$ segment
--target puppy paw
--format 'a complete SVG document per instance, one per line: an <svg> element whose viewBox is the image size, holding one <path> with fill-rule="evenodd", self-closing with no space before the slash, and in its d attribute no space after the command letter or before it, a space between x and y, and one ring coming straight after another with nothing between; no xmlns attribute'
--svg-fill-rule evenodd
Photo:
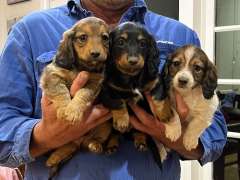
<svg viewBox="0 0 240 180"><path fill-rule="evenodd" d="M51 155L49 159L48 157L48 160L46 162L46 166L49 167L57 166L61 161L61 158L60 157L55 155Z"/></svg>
<svg viewBox="0 0 240 180"><path fill-rule="evenodd" d="M118 148L118 146L116 145L112 146L110 146L106 147L105 152L105 154L110 155L116 152Z"/></svg>
<svg viewBox="0 0 240 180"><path fill-rule="evenodd" d="M138 151L143 152L147 151L148 149L146 142L139 141L135 141L134 143L135 147Z"/></svg>
<svg viewBox="0 0 240 180"><path fill-rule="evenodd" d="M196 148L198 144L198 137L192 135L186 134L185 134L183 138L183 143L186 149L189 151Z"/></svg>
<svg viewBox="0 0 240 180"><path fill-rule="evenodd" d="M115 129L121 132L122 133L123 133L129 130L129 124L130 126L129 121L129 117L127 113L125 114L124 115L120 117L120 116L116 118L114 116L113 119L113 125L114 129Z"/></svg>
<svg viewBox="0 0 240 180"><path fill-rule="evenodd" d="M165 133L166 137L172 141L173 142L175 142L181 135L181 126L168 124L165 124Z"/></svg>
<svg viewBox="0 0 240 180"><path fill-rule="evenodd" d="M167 154L168 155L166 150L164 149L166 148L163 148L159 150L159 154L161 159L162 164L167 158Z"/></svg>
<svg viewBox="0 0 240 180"><path fill-rule="evenodd" d="M71 104L70 104L66 107L65 112L65 119L71 123L73 124L77 122L80 122L82 119L83 115L83 111L77 106L75 106Z"/></svg>
<svg viewBox="0 0 240 180"><path fill-rule="evenodd" d="M93 152L94 153L98 153L96 154L102 153L103 149L102 144L96 141L92 141L94 142L90 142L88 146L89 151Z"/></svg>

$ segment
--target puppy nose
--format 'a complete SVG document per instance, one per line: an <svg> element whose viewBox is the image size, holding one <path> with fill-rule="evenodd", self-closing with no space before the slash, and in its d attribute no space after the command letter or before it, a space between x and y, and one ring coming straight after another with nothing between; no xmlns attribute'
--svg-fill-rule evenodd
<svg viewBox="0 0 240 180"><path fill-rule="evenodd" d="M184 77L180 77L178 80L181 85L186 85L188 82L188 78Z"/></svg>
<svg viewBox="0 0 240 180"><path fill-rule="evenodd" d="M138 58L136 57L128 57L128 62L130 65L134 65L138 63Z"/></svg>
<svg viewBox="0 0 240 180"><path fill-rule="evenodd" d="M100 53L96 51L94 51L90 53L93 58L95 58L99 57Z"/></svg>

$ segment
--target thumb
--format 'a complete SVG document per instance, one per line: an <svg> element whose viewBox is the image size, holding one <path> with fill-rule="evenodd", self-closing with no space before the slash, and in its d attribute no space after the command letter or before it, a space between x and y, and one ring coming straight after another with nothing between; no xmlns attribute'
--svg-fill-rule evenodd
<svg viewBox="0 0 240 180"><path fill-rule="evenodd" d="M74 96L76 92L86 84L89 78L89 73L86 71L81 71L73 82L73 83L70 89L70 93L72 97Z"/></svg>
<svg viewBox="0 0 240 180"><path fill-rule="evenodd" d="M52 104L52 102L46 95L42 94L41 103L43 106L48 106Z"/></svg>

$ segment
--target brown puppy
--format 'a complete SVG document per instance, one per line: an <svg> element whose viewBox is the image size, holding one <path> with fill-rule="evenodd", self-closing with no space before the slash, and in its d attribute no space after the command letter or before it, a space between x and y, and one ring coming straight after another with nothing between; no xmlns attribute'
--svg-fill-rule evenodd
<svg viewBox="0 0 240 180"><path fill-rule="evenodd" d="M56 55L51 63L45 68L41 77L41 85L43 92L54 104L57 110L57 120L65 120L68 122L73 124L81 121L83 114L87 108L94 100L100 92L104 77L105 63L109 54L109 29L107 25L103 20L94 17L90 17L81 20L75 24L72 28L63 33L63 37ZM79 140L68 144L61 147L51 155L47 162L47 166L55 166L62 160L66 158L79 148L79 146L84 147L93 152L100 153L102 150L102 144L107 138L111 131L111 126L109 123L105 123L94 129L87 135ZM87 83L83 88L79 89L73 98L70 95L69 89L73 81L81 70L90 72L90 77Z"/></svg>
<svg viewBox="0 0 240 180"><path fill-rule="evenodd" d="M217 86L217 73L216 68L204 52L204 51L199 48L192 45L187 45L177 49L170 57L167 68L167 72L171 79L170 83L170 87L169 94L172 106L176 104L175 100L174 91L178 91L178 93L182 96L184 101L189 109L189 113L186 119L187 126L185 131L183 133L183 143L185 147L189 151L197 147L199 138L202 133L211 123L215 111L216 111L219 102L215 90ZM165 127L169 129L168 133L172 133L170 136L178 135L181 131L181 124L178 116L175 112L175 117L169 122L172 122ZM162 160L165 155L161 154Z"/></svg>
<svg viewBox="0 0 240 180"><path fill-rule="evenodd" d="M56 107L57 111L57 118L66 120L72 123L81 121L83 113L86 109L89 103L93 101L98 94L104 77L105 62L107 59L109 51L109 31L105 22L97 18L91 17L81 20L70 29L63 34L63 39L60 44L59 50L54 58L52 63L47 66L44 70L40 81L43 92L49 97ZM80 89L72 100L69 91L69 89L73 81L80 71L90 71L90 78L86 86Z"/></svg>

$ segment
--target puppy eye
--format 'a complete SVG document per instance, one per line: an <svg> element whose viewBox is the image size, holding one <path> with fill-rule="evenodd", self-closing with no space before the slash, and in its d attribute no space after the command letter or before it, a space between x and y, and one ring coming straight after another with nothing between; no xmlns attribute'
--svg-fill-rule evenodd
<svg viewBox="0 0 240 180"><path fill-rule="evenodd" d="M102 36L102 40L106 42L109 41L109 36L107 34L103 34Z"/></svg>
<svg viewBox="0 0 240 180"><path fill-rule="evenodd" d="M125 39L121 38L119 38L117 42L118 47L119 46L123 46L125 42Z"/></svg>
<svg viewBox="0 0 240 180"><path fill-rule="evenodd" d="M141 48L146 48L147 47L147 43L146 40L140 40L139 45Z"/></svg>
<svg viewBox="0 0 240 180"><path fill-rule="evenodd" d="M180 61L173 61L172 64L174 67L179 67L181 63Z"/></svg>
<svg viewBox="0 0 240 180"><path fill-rule="evenodd" d="M195 72L200 72L202 69L202 67L198 65L194 65L193 67Z"/></svg>
<svg viewBox="0 0 240 180"><path fill-rule="evenodd" d="M81 41L79 42L86 42L88 38L89 37L85 34L81 34L83 35L79 36L79 38L77 38Z"/></svg>

